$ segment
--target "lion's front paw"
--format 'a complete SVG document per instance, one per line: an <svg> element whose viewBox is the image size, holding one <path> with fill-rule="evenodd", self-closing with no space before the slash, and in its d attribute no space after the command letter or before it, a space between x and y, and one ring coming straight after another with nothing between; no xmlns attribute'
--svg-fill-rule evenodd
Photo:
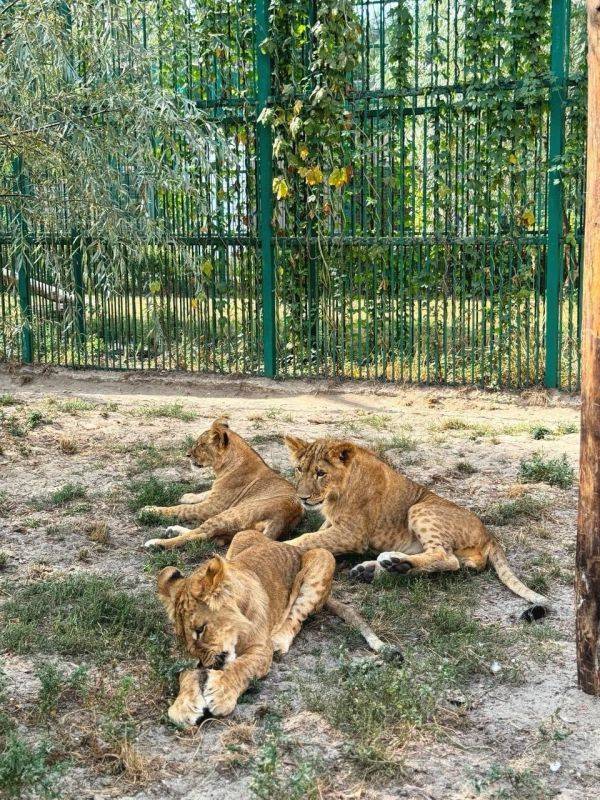
<svg viewBox="0 0 600 800"><path fill-rule="evenodd" d="M392 552L383 552L378 556L377 561L386 571L393 573L405 574L412 570L412 564L409 559L401 554Z"/></svg>
<svg viewBox="0 0 600 800"><path fill-rule="evenodd" d="M350 570L349 575L350 579L360 580L367 583L372 583L377 573L381 571L381 566L375 561L366 561L356 565Z"/></svg>
<svg viewBox="0 0 600 800"><path fill-rule="evenodd" d="M164 540L157 538L148 540L144 543L144 547L148 549L160 548L164 548Z"/></svg>
<svg viewBox="0 0 600 800"><path fill-rule="evenodd" d="M140 509L139 513L143 515L153 515L158 516L161 514L162 510L160 507L152 506L145 506Z"/></svg>
<svg viewBox="0 0 600 800"><path fill-rule="evenodd" d="M200 680L201 674L199 670L184 671L180 676L180 693L168 710L169 719L175 724L182 727L190 727L199 723L207 710L207 704L200 687Z"/></svg>
<svg viewBox="0 0 600 800"><path fill-rule="evenodd" d="M293 633L288 630L283 630L276 633L272 637L272 643L274 652L283 655L287 654L293 641L294 637Z"/></svg>
<svg viewBox="0 0 600 800"><path fill-rule="evenodd" d="M173 525L167 527L165 531L165 538L169 538L183 534L188 532L192 529L182 526L178 525Z"/></svg>
<svg viewBox="0 0 600 800"><path fill-rule="evenodd" d="M202 494L192 493L184 493L179 500L179 504L194 504L202 501Z"/></svg>
<svg viewBox="0 0 600 800"><path fill-rule="evenodd" d="M233 712L237 703L238 693L228 679L227 672L215 670L209 670L208 677L204 689L204 698L207 704L208 709L214 716L226 716Z"/></svg>

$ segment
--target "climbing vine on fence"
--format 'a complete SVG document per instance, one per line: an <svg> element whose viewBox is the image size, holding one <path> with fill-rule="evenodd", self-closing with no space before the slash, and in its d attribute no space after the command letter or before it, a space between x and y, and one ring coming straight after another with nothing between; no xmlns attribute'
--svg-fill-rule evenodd
<svg viewBox="0 0 600 800"><path fill-rule="evenodd" d="M276 199L281 203L298 194L304 198L306 215L302 225L325 220L340 206L340 195L351 179L352 171L350 150L353 134L353 120L345 108L344 101L350 89L349 78L360 57L361 27L351 0L321 0L306 17L306 5L296 0L273 0L270 6L270 35L262 46L271 55L273 66L273 87L276 103L262 112L260 121L270 125L275 133L273 148L276 166L273 188Z"/></svg>

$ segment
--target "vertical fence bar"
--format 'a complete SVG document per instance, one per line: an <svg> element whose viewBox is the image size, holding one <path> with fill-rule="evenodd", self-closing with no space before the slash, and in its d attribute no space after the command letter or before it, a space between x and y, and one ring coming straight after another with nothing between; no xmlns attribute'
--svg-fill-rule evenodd
<svg viewBox="0 0 600 800"><path fill-rule="evenodd" d="M276 373L275 286L275 272L272 221L273 205L272 182L273 178L272 161L272 132L270 126L259 122L257 126L257 167L258 189L258 230L262 262L263 343L264 374L268 377L274 377ZM269 30L269 0L257 0L256 5L257 92L258 115L267 107L271 90L271 60L269 54L262 50L262 42L267 38Z"/></svg>
<svg viewBox="0 0 600 800"><path fill-rule="evenodd" d="M566 85L567 4L570 0L552 0L551 15L551 83L549 99L548 188L547 258L546 275L546 354L545 385L550 388L558 387L560 381L559 370L560 355L559 350L560 285L562 274L563 185L560 164L564 148Z"/></svg>
<svg viewBox="0 0 600 800"><path fill-rule="evenodd" d="M76 330L78 342L78 348L82 347L85 330L85 308L84 299L82 237L74 230L72 233L72 266L74 287L75 305L75 314Z"/></svg>
<svg viewBox="0 0 600 800"><path fill-rule="evenodd" d="M15 213L14 222L17 238L15 249L15 274L17 278L18 293L21 318L22 363L32 363L33 357L31 322L31 306L28 271L27 266L26 241L27 231L26 224L20 210ZM15 179L15 191L18 196L17 203L22 202L21 197L28 193L27 180L23 168L22 156L18 156L13 161L13 175Z"/></svg>

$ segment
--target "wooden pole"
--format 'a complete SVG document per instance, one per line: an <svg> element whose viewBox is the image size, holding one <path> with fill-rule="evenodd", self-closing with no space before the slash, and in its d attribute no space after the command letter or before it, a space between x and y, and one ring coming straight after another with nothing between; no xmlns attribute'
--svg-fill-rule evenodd
<svg viewBox="0 0 600 800"><path fill-rule="evenodd" d="M580 688L588 694L600 695L600 0L588 0L588 109L587 172L583 294L582 345L582 415L580 469L580 489L576 570L576 612L578 679Z"/></svg>

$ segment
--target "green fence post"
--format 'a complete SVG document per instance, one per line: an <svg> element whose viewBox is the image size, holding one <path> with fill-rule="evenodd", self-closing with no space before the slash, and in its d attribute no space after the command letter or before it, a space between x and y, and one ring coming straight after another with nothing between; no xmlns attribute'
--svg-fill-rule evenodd
<svg viewBox="0 0 600 800"><path fill-rule="evenodd" d="M75 318L78 343L79 348L82 344L82 340L85 333L85 308L84 299L82 237L75 229L72 233L72 248L71 260L73 276L75 301Z"/></svg>
<svg viewBox="0 0 600 800"><path fill-rule="evenodd" d="M15 249L15 272L17 279L19 302L22 324L21 338L22 342L22 363L32 363L33 357L31 322L31 307L28 272L27 267L26 241L27 231L26 224L20 210L15 213L14 221L17 234L17 241ZM18 156L13 161L12 169L15 180L15 191L17 195L22 196L28 194L28 184L23 168L22 156ZM19 196L17 203L22 202Z"/></svg>
<svg viewBox="0 0 600 800"><path fill-rule="evenodd" d="M559 349L560 287L562 274L563 194L562 174L560 169L564 146L566 90L567 20L567 0L552 0L551 17L551 82L549 100L548 189L547 255L546 260L546 348L545 385L550 388L558 388L560 381L559 368L560 358Z"/></svg>
<svg viewBox="0 0 600 800"><path fill-rule="evenodd" d="M267 377L274 377L276 373L275 286L275 272L272 221L273 205L272 182L273 178L272 159L272 133L269 124L257 123L257 130L258 223L258 232L260 241L262 261L263 344L264 372ZM261 44L268 37L269 28L268 0L257 0L256 9L257 92L258 115L268 105L271 88L271 60L269 54L262 51Z"/></svg>

